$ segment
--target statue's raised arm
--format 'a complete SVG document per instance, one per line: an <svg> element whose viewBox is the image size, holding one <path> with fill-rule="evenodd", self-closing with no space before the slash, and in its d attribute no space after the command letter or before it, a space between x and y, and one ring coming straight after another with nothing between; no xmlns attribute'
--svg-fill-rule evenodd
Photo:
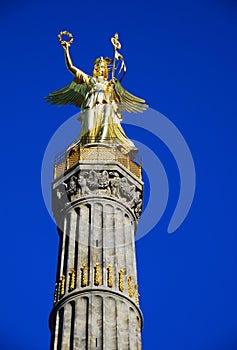
<svg viewBox="0 0 237 350"><path fill-rule="evenodd" d="M69 46L67 42L65 42L62 46L64 50L65 59L66 65L68 69L72 74L76 75L78 73L79 69L73 65L71 57L69 51Z"/></svg>
<svg viewBox="0 0 237 350"><path fill-rule="evenodd" d="M84 145L90 143L118 143L125 153L129 153L136 150L134 144L126 136L120 123L122 118L121 111L135 112L135 113L144 111L148 107L143 99L137 97L127 91L122 87L121 82L126 72L126 67L123 57L118 51L121 47L117 32L111 40L114 48L114 59L99 57L94 62L94 67L92 76L86 74L76 67L73 63L70 55L69 48L73 40L72 35L66 31L59 33L59 40L64 50L66 65L69 70L74 76L74 80L69 84L63 88L49 94L46 98L47 102L53 105L65 105L72 104L81 108L79 120L81 121L82 125L79 139L80 143ZM68 35L69 41L62 40L62 35ZM109 73L111 73L110 80L109 80Z"/></svg>
<svg viewBox="0 0 237 350"><path fill-rule="evenodd" d="M78 83L80 82L83 83L88 83L90 77L82 71L75 66L73 65L69 50L69 46L70 47L73 40L72 34L66 31L64 31L59 33L58 38L61 45L64 50L65 62L68 69L77 79ZM69 41L63 40L62 39L62 35L66 35L69 37Z"/></svg>
<svg viewBox="0 0 237 350"><path fill-rule="evenodd" d="M86 95L90 88L89 83L91 77L73 65L69 50L69 48L73 40L72 34L66 31L64 31L59 33L58 38L61 45L64 50L65 62L68 69L74 76L74 80L63 88L50 93L45 99L49 103L53 105L59 105L59 106L72 104L80 108L85 99ZM63 34L69 36L69 41L63 40L62 39Z"/></svg>

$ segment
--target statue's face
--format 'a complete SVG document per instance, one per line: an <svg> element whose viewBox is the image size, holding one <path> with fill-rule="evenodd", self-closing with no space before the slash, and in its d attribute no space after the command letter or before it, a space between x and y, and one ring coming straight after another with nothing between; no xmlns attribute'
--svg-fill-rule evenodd
<svg viewBox="0 0 237 350"><path fill-rule="evenodd" d="M98 77L103 77L105 79L109 78L108 77L108 70L107 65L102 62L98 63L97 63L94 65L93 76Z"/></svg>

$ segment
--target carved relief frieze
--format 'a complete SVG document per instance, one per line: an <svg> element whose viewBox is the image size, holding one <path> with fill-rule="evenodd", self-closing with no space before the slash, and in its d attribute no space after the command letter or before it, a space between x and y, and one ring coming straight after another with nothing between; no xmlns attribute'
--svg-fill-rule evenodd
<svg viewBox="0 0 237 350"><path fill-rule="evenodd" d="M118 199L132 209L137 219L140 217L142 210L142 194L140 189L133 184L125 177L121 175L118 171L99 170L93 170L85 171L83 170L73 175L55 189L56 206L59 211L61 211L67 203L72 202L77 199L89 195L96 195L109 196Z"/></svg>

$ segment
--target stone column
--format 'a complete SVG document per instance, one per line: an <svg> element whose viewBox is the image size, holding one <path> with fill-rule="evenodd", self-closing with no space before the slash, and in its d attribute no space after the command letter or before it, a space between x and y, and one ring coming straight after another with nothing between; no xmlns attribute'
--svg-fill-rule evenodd
<svg viewBox="0 0 237 350"><path fill-rule="evenodd" d="M56 287L55 291L54 306L50 316L51 342L51 350L141 350L141 341L142 315L139 307L138 288L134 239L138 220L141 212L143 183L131 170L135 163L125 166L118 161L103 161L85 160L77 163L60 177L56 178L53 184L53 208L58 227L60 238Z"/></svg>

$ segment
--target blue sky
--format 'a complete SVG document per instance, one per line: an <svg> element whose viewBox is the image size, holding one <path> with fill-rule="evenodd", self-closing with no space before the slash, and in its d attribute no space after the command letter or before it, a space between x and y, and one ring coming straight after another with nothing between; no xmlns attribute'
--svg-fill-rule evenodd
<svg viewBox="0 0 237 350"><path fill-rule="evenodd" d="M33 1L16 1L1 3L1 91L2 209L1 231L2 247L1 293L2 299L0 350L44 350L49 348L48 316L52 306L56 268L58 239L55 226L45 207L41 191L41 166L44 153L50 139L59 126L77 111L74 107L61 108L49 107L42 98L50 92L66 85L72 77L65 67L62 50L57 40L58 32L65 29L73 33L75 39L71 51L75 64L88 73L92 72L92 63L97 56L111 56L110 37L118 30L122 44L122 51L127 63L128 71L124 81L125 88L137 95L145 98L150 106L167 116L179 129L189 146L195 163L197 180L196 194L188 217L174 234L167 234L167 227L175 207L179 189L179 177L174 159L162 142L157 139L152 145L149 136L136 134L153 149L163 164L169 179L170 194L166 211L157 226L147 235L137 242L137 252L141 305L145 322L143 332L143 349L180 350L237 350L237 314L236 199L236 150L237 24L237 6L235 1L208 0L192 1L149 1L91 2Z"/></svg>

